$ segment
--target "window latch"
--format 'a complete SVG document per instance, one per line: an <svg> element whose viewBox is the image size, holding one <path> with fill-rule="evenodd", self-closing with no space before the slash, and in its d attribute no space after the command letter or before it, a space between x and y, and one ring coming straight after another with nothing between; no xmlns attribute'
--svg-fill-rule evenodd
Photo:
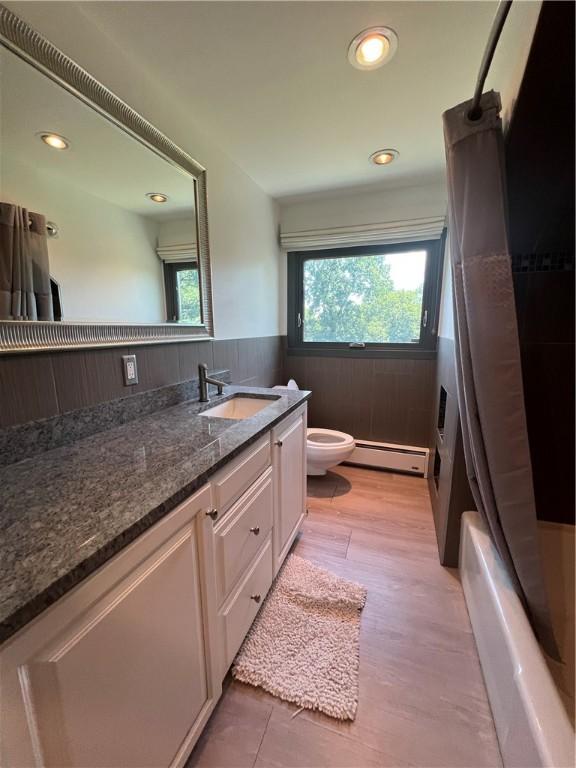
<svg viewBox="0 0 576 768"><path fill-rule="evenodd" d="M426 308L423 313L422 325L425 329L427 327L428 319L428 311Z"/></svg>
<svg viewBox="0 0 576 768"><path fill-rule="evenodd" d="M297 316L297 327L300 328L302 327L303 323L301 313L298 313Z"/></svg>
<svg viewBox="0 0 576 768"><path fill-rule="evenodd" d="M351 349L365 349L366 345L364 342L352 342L347 346Z"/></svg>

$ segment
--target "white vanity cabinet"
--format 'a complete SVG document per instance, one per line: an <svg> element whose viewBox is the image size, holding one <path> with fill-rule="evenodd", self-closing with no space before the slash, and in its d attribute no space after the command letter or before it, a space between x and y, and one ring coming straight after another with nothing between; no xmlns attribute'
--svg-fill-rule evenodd
<svg viewBox="0 0 576 768"><path fill-rule="evenodd" d="M232 495L225 490L229 487L244 491L224 514L217 508L218 515L213 529L218 606L217 622L219 642L219 653L222 678L230 666L300 528L305 513L306 483L305 451L306 447L306 405L302 405L283 420L269 433L241 454L237 459L216 475L213 481L214 487L219 489L219 498L229 500Z"/></svg>
<svg viewBox="0 0 576 768"><path fill-rule="evenodd" d="M274 543L274 574L276 575L290 548L302 523L306 509L306 458L307 416L306 407L299 409L276 427L272 432L275 500Z"/></svg>
<svg viewBox="0 0 576 768"><path fill-rule="evenodd" d="M221 682L248 631L299 528L305 512L305 477L306 408L304 404L215 474L210 482L19 632L0 649L0 765L4 768L146 768L177 768L184 764L221 693Z"/></svg>
<svg viewBox="0 0 576 768"><path fill-rule="evenodd" d="M40 766L59 768L66 766L136 768L182 765L221 692L220 677L212 662L214 593L209 541L212 523L206 513L211 507L211 488L206 486L130 545L94 575L44 613L3 648L0 655L1 673L2 741L0 764L8 768Z"/></svg>

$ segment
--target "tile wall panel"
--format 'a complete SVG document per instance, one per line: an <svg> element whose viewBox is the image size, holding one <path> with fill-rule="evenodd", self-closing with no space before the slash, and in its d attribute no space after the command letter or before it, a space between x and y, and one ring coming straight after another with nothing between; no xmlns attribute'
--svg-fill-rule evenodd
<svg viewBox="0 0 576 768"><path fill-rule="evenodd" d="M309 422L311 426L335 429L351 434L357 439L423 446L428 445L436 360L364 359L360 358L299 356L286 355L284 367L287 377L294 378L302 389L310 389L313 393L309 406Z"/></svg>
<svg viewBox="0 0 576 768"><path fill-rule="evenodd" d="M198 363L205 362L212 369L230 369L232 382L256 386L271 386L285 381L282 365L282 336L241 339L112 348L108 349L0 356L0 427L46 418L96 404L188 380L197 376ZM134 353L137 357L139 383L130 387L124 386L121 355Z"/></svg>

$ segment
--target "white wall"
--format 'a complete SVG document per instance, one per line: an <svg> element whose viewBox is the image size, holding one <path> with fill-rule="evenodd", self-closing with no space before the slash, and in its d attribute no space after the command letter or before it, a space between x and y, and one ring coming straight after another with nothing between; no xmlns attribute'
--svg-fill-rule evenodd
<svg viewBox="0 0 576 768"><path fill-rule="evenodd" d="M158 231L158 245L162 246L181 245L191 243L196 243L196 231L194 219L190 217L183 219L173 219L164 221L160 221Z"/></svg>
<svg viewBox="0 0 576 768"><path fill-rule="evenodd" d="M14 162L9 156L2 159L1 188L3 201L17 204L44 215L59 226L59 237L48 239L50 274L60 285L64 320L71 321L150 323L162 323L166 319L162 267L155 251L158 229L158 223L86 193L54 176L44 174L33 167Z"/></svg>
<svg viewBox="0 0 576 768"><path fill-rule="evenodd" d="M515 106L542 4L542 0L524 0L520 2L513 2L506 20L485 85L484 91L494 89L500 93L502 104L502 118L505 132L510 123ZM514 51L514 58L509 54Z"/></svg>
<svg viewBox="0 0 576 768"><path fill-rule="evenodd" d="M241 169L205 136L194 122L194 105L173 100L155 78L153 57L142 62L129 57L120 40L114 41L114 30L97 26L90 16L90 3L14 2L7 5L154 124L207 169L208 209L213 278L215 329L216 338L229 338L274 335L285 331L285 323L279 308L280 278L277 205ZM201 76L200 72L189 76Z"/></svg>

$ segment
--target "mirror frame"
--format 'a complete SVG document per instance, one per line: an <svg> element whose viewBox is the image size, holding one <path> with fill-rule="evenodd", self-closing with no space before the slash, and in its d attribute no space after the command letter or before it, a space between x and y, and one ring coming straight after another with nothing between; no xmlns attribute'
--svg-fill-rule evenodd
<svg viewBox="0 0 576 768"><path fill-rule="evenodd" d="M182 325L177 323L149 324L32 321L10 320L0 321L0 355L9 353L109 347L120 345L136 345L208 340L213 337L212 281L209 249L206 180L206 169L198 163L143 117L5 6L0 4L0 44L31 65L152 151L173 165L188 172L194 178L198 250L200 270L200 296L203 326Z"/></svg>

